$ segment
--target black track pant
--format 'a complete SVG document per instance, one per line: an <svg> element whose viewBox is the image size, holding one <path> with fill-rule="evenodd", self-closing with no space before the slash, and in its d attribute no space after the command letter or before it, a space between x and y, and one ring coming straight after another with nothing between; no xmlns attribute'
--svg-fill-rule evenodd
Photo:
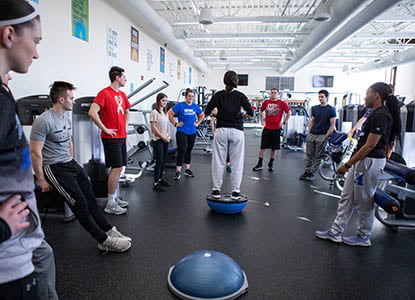
<svg viewBox="0 0 415 300"><path fill-rule="evenodd" d="M176 166L182 166L184 161L185 164L190 164L191 162L191 152L193 148L193 146L195 142L196 134L188 135L178 131L176 133L176 140L178 151L176 162Z"/></svg>
<svg viewBox="0 0 415 300"><path fill-rule="evenodd" d="M6 283L0 285L0 300L17 300L15 299L24 300L38 300L38 293L37 286L36 277L34 273L20 279Z"/></svg>
<svg viewBox="0 0 415 300"><path fill-rule="evenodd" d="M47 180L62 196L80 223L92 236L96 240L100 243L106 240L107 235L104 233L113 227L108 223L100 209L98 208L95 196L92 189L91 184L84 170L77 164L75 160L71 160L70 162L64 163L59 163L51 165L47 165L43 167L44 173Z"/></svg>
<svg viewBox="0 0 415 300"><path fill-rule="evenodd" d="M168 148L168 143L165 142L160 139L156 141L152 141L154 154L156 163L154 171L154 182L157 183L161 178L162 180L163 169L164 169L167 158Z"/></svg>

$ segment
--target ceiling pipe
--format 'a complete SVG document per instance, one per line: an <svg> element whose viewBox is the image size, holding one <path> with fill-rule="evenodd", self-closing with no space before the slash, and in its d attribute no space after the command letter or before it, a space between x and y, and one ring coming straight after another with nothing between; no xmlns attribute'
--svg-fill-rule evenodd
<svg viewBox="0 0 415 300"><path fill-rule="evenodd" d="M124 0L129 6L135 10L135 14L138 16L136 20L139 23L145 22L152 27L155 31L159 33L164 42L168 44L169 49L176 52L188 60L203 73L209 73L209 69L205 62L200 58L196 57L190 47L182 40L177 39L174 34L173 30L169 24L159 16L151 6L146 1L140 0Z"/></svg>
<svg viewBox="0 0 415 300"><path fill-rule="evenodd" d="M332 18L329 22L320 23L310 34L300 47L296 51L295 60L291 62L287 62L283 67L284 73L290 71L295 72L307 65L331 49L350 36L363 26L391 7L402 1L400 0L350 0L346 1L342 0L337 0L330 9Z"/></svg>
<svg viewBox="0 0 415 300"><path fill-rule="evenodd" d="M390 67L407 63L415 61L415 48L411 48L411 49L406 50L398 53L398 59L396 53L394 53L388 56L382 57L380 62L376 62L374 61L361 65L357 66L351 71L360 71L358 72L364 71L368 71L378 69L382 69L388 67Z"/></svg>

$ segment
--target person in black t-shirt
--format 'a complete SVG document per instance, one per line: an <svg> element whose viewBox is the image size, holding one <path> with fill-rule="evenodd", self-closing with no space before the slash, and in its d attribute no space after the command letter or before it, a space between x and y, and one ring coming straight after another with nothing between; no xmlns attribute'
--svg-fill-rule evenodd
<svg viewBox="0 0 415 300"><path fill-rule="evenodd" d="M318 238L324 239L339 243L343 243L354 246L363 246L367 247L371 245L370 236L372 229L374 218L374 202L373 198L378 184L378 177L381 173L386 163L386 155L387 151L393 144L395 137L399 137L401 127L398 104L395 97L390 93L390 88L386 83L378 82L369 87L366 93L365 103L368 108L372 109L372 113L368 117L364 125L364 135L359 139L357 147L357 152L343 165L338 169L337 173L342 174L348 172L341 197L339 201L336 217L333 222L331 228L325 231L316 231L315 233ZM359 217L359 223L356 235L348 237L342 237L341 235L355 208Z"/></svg>
<svg viewBox="0 0 415 300"><path fill-rule="evenodd" d="M214 108L217 108L216 118L217 118L216 130L214 135L212 157L212 178L213 186L211 196L216 199L220 199L220 193L227 154L229 151L230 161L233 167L233 171L231 176L232 186L232 200L237 200L241 199L240 188L243 173L244 151L243 115L241 113L241 108L245 111L247 115L253 117L253 111L247 97L242 93L236 90L239 80L237 74L233 71L227 71L224 76L224 82L226 89L215 93L205 109L205 115L210 116Z"/></svg>

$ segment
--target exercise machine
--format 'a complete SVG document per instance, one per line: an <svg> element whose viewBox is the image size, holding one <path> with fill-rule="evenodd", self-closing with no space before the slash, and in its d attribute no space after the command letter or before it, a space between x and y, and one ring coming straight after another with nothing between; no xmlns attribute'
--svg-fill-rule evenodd
<svg viewBox="0 0 415 300"><path fill-rule="evenodd" d="M380 178L381 182L374 198L377 205L375 209L375 216L381 223L389 227L396 229L403 227L415 228L415 169L407 167L406 165L390 160L386 164L384 171Z"/></svg>

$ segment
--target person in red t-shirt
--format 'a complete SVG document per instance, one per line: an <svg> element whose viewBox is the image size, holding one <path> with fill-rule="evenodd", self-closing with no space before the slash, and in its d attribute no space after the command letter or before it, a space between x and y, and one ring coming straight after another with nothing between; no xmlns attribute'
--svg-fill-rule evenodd
<svg viewBox="0 0 415 300"><path fill-rule="evenodd" d="M273 172L273 162L275 158L276 150L280 148L280 135L282 126L286 124L291 114L289 106L283 101L278 99L279 95L279 90L274 87L271 91L271 95L269 100L265 100L261 106L260 111L261 123L264 127L261 138L261 144L259 154L259 159L257 165L253 169L253 171L258 171L263 169L262 163L266 148L267 149L271 149L270 156L270 160L268 164L268 170ZM265 110L265 120L261 117ZM283 122L281 122L284 113L285 111L285 117Z"/></svg>
<svg viewBox="0 0 415 300"><path fill-rule="evenodd" d="M127 156L126 145L128 117L128 108L131 106L125 93L119 90L126 85L126 77L122 68L114 66L110 69L109 74L111 85L99 92L91 106L89 111L89 115L94 123L101 129L101 136L105 153L106 167L111 169L108 178L108 200L104 212L117 215L124 214L127 210L128 202L115 197L116 190L123 167L127 165Z"/></svg>

